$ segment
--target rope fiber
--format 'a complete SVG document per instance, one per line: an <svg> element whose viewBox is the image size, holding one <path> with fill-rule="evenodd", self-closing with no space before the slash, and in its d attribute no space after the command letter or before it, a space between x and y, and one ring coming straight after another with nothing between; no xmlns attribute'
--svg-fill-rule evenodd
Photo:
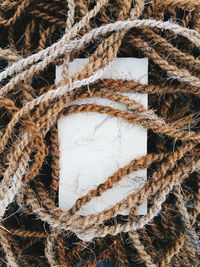
<svg viewBox="0 0 200 267"><path fill-rule="evenodd" d="M160 267L171 266L196 267L200 265L199 227L200 201L200 63L200 0L97 0L43 0L5 0L0 2L0 241L0 266L68 266L95 266L105 260L109 260L115 266L135 266ZM82 112L83 113L94 112L118 118L127 122L131 125L138 124L148 130L148 154L133 160L107 178L105 182L99 185L77 200L75 204L65 213L58 206L59 164L59 144L57 130L57 122L60 117ZM111 188L128 174L144 168L148 170L148 179L138 191L130 194L120 202L97 214L82 216L77 214L81 207ZM136 81L100 79L102 72L116 56L121 57L149 57L149 85L143 85ZM74 100L93 97L104 98L124 105L126 109L122 111L111 107L92 104L75 105ZM148 110L122 93L135 92L148 94ZM78 58L89 58L82 71L69 76L69 63ZM63 65L62 80L55 85L55 65ZM137 216L137 209L144 201L148 202L147 215ZM123 210L129 210L129 216L120 215Z"/></svg>

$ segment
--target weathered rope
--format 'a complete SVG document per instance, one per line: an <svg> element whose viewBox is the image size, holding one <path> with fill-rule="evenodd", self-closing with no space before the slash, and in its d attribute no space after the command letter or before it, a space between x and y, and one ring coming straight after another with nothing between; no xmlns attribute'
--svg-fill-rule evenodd
<svg viewBox="0 0 200 267"><path fill-rule="evenodd" d="M200 0L165 0L142 1L119 0L113 1L103 0L95 1L91 0L67 1L63 0L41 1L22 0L18 1L5 0L0 5L0 97L0 256L1 266L75 266L81 262L81 266L95 266L106 259L121 266L130 266L134 262L143 262L145 266L199 266L199 228L198 224L200 209L200 153L199 149L200 137L199 125L200 67L199 53L200 41ZM80 113L94 112L121 119L132 125L138 124L148 130L148 155L133 160L108 177L106 181L79 198L66 213L58 208L59 164L59 145L57 133L57 122L60 117ZM97 214L82 216L76 214L79 209L133 172L143 168L148 168L148 179L136 193L130 192L129 196L118 203ZM149 57L149 85L142 85L138 81L112 80L101 80L101 76L115 56ZM74 100L93 97L103 98L122 104L127 109L123 111L106 106L91 104L75 105ZM149 93L149 108L145 109L142 105L121 94L125 92ZM78 57L87 57L88 61L82 70L69 78L69 63ZM58 84L54 84L55 68L57 64L63 64L63 78ZM146 215L136 216L137 209L144 201L148 201L148 210ZM124 210L130 210L129 216L118 215ZM35 253L34 245L39 248Z"/></svg>

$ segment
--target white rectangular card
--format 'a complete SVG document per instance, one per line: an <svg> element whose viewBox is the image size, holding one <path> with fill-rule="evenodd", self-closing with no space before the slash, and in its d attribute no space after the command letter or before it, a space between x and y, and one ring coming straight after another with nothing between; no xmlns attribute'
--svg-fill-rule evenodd
<svg viewBox="0 0 200 267"><path fill-rule="evenodd" d="M92 113L79 113L63 117L58 122L58 130L60 157L59 203L59 207L66 211L74 205L77 199L85 195L90 190L95 188L100 184L106 181L106 179L120 168L130 163L130 161L141 156L146 155L147 151L147 130L138 125L133 125L126 122L119 118L112 117L106 114ZM145 182L147 178L147 170L143 169L132 173L113 186L113 188L105 192L99 197L93 199L76 213L82 215L95 214L112 206L140 188ZM115 58L107 68L101 77L103 79L107 78L118 79L133 80L138 81L143 84L147 84L148 80L148 58L139 59L135 58ZM123 110L127 110L124 105L100 98L88 98L74 101L72 104L86 104L91 103L109 106ZM72 75L81 70L87 62L87 59L76 59L69 65L69 74ZM123 94L143 104L147 109L147 94L127 93ZM56 66L56 83L60 81L62 73L62 66ZM147 210L147 203L144 203L139 209L138 214L146 214ZM127 214L126 210L121 214Z"/></svg>

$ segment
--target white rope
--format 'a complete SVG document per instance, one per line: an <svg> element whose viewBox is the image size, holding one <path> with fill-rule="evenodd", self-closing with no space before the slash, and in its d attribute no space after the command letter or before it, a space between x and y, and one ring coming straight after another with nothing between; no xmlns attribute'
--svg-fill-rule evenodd
<svg viewBox="0 0 200 267"><path fill-rule="evenodd" d="M200 46L200 35L197 31L185 28L173 23L169 22L165 22L153 20L136 20L132 21L129 20L125 21L118 21L114 23L108 24L92 30L81 38L75 40L69 41L69 36L71 31L63 36L61 40L49 47L25 59L23 59L12 65L0 74L0 81L18 72L28 68L31 65L40 61L36 66L36 68L43 68L47 66L51 61L62 55L70 52L76 49L81 49L85 45L89 43L92 39L96 38L100 35L104 35L113 31L128 30L134 27L137 28L141 28L146 27L162 29L171 31L178 35L185 37L198 47ZM31 72L35 70L31 69ZM45 59L42 61L40 60ZM64 42L67 41L67 43Z"/></svg>

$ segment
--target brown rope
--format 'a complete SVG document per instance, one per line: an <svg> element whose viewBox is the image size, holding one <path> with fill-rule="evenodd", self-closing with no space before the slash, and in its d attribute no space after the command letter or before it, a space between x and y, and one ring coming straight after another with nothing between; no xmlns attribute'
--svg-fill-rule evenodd
<svg viewBox="0 0 200 267"><path fill-rule="evenodd" d="M0 202L5 198L12 184L14 175L20 172L22 185L6 210L0 226L0 266L75 266L81 262L81 266L93 266L107 259L116 266L129 266L142 263L146 266L198 266L200 261L199 252L199 228L198 224L200 209L200 157L199 104L200 88L191 84L198 84L200 76L199 48L184 38L166 31L146 27L139 30L134 28L129 31L114 32L91 42L83 49L74 51L65 57L57 57L43 71L39 70L25 76L24 80L14 84L8 79L1 82L0 89L8 84L10 89L0 97L0 177L1 181ZM124 120L131 125L139 124L148 130L148 155L133 160L126 166L119 169L99 185L77 200L67 213L58 209L59 165L59 146L57 132L57 122L60 117L81 112L96 112ZM19 0L4 0L0 5L0 70L14 63L51 45L62 37L65 30L69 30L89 12L97 3L93 0L74 1L76 14L70 20L71 26L69 27L67 18L69 2L62 0L43 1ZM27 111L20 116L16 116L26 104L47 92L67 83L67 78L58 85L54 85L55 65L60 64L67 58L67 62L79 57L89 57L89 62L83 71L73 76L73 81L86 78L107 65L115 56L130 57L140 57L147 56L149 60L149 85L143 85L135 81L115 80L109 79L97 81L90 85L90 90L86 87L77 88L60 97L39 104L31 111ZM115 0L107 2L94 17L83 26L74 38L79 38L94 28L116 21L130 19L143 19L168 20L200 32L200 0L132 1ZM75 214L82 206L111 188L119 181L132 172L147 167L149 180L135 193L130 193L128 198L101 213L86 217ZM123 111L105 106L92 104L74 105L73 100L93 97L104 98L122 104L127 108ZM149 93L147 111L143 106L123 95L124 92ZM135 212L144 199L148 199L148 212L146 216L137 216ZM90 243L77 238L87 234L98 233ZM130 210L130 216L121 216L119 211L124 208Z"/></svg>

